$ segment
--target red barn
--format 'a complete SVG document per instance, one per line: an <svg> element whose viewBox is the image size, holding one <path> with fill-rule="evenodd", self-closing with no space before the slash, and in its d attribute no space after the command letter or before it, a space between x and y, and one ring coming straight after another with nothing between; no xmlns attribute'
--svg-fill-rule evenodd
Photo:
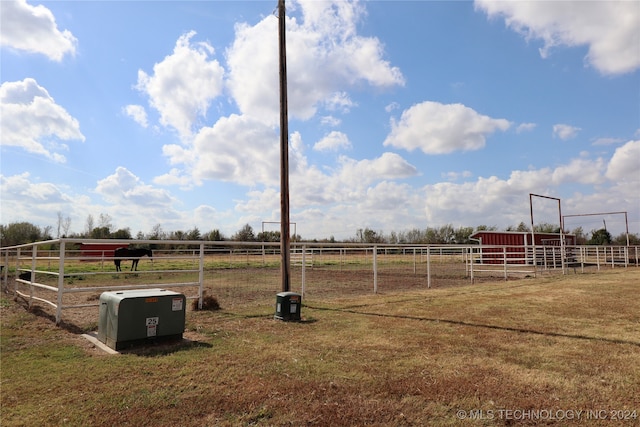
<svg viewBox="0 0 640 427"><path fill-rule="evenodd" d="M129 247L129 244L117 243L81 243L80 247L81 257L84 258L110 258L114 257L114 253L115 249L123 247Z"/></svg>
<svg viewBox="0 0 640 427"><path fill-rule="evenodd" d="M527 246L530 247L535 244L539 264L543 262L545 257L553 257L560 253L551 249L548 256L544 247L561 247L560 234L556 233L541 233L537 232L533 234L529 232L520 232L478 231L470 236L471 239L476 240L482 245L497 246L501 247L482 248L482 263L503 264L506 252L507 263L522 264L527 263L525 259ZM570 247L575 246L576 242L575 235L565 234L565 247ZM566 254L573 253L571 248Z"/></svg>

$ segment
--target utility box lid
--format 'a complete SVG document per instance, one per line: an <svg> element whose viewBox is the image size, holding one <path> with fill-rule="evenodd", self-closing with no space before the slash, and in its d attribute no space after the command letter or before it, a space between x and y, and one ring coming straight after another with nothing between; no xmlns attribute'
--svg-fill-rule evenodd
<svg viewBox="0 0 640 427"><path fill-rule="evenodd" d="M101 293L100 304L98 339L110 347L116 350L139 343L151 340L172 338L181 339L185 328L186 298L183 294L163 289L143 289Z"/></svg>

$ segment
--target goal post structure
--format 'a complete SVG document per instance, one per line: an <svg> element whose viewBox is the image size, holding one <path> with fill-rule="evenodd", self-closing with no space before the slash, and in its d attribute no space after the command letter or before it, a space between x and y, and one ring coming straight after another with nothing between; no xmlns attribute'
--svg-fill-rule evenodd
<svg viewBox="0 0 640 427"><path fill-rule="evenodd" d="M591 213L583 214L563 215L562 220L564 223L564 218L575 217L595 216L616 215L624 215L625 226L626 240L626 247L630 246L628 220L627 211L621 211L617 212L607 212Z"/></svg>
<svg viewBox="0 0 640 427"><path fill-rule="evenodd" d="M535 238L535 228L533 210L533 198L537 197L545 199L556 200L558 204L558 215L560 227L561 264L563 274L566 274L566 254L563 218L561 207L561 199L559 198L536 194L529 193L530 199L530 207L531 227L532 243L534 270L535 272L537 269L537 256Z"/></svg>

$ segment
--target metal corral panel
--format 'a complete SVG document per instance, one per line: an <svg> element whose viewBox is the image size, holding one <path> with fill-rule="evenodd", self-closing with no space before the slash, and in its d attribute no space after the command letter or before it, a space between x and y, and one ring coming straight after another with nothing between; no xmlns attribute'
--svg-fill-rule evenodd
<svg viewBox="0 0 640 427"><path fill-rule="evenodd" d="M100 304L98 338L102 342L111 348L118 350L135 344L158 339L181 339L185 327L186 297L182 294L162 289L148 289L146 290L133 290L114 292L104 292L100 297Z"/></svg>

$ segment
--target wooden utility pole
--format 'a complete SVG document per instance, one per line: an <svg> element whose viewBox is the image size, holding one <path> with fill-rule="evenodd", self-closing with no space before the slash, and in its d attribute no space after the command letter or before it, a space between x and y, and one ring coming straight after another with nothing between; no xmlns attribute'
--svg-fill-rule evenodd
<svg viewBox="0 0 640 427"><path fill-rule="evenodd" d="M290 289L290 230L289 207L289 178L288 155L288 119L287 88L286 51L285 16L285 0L279 0L278 4L279 34L279 70L280 92L280 137L281 191L281 267L282 291L287 293Z"/></svg>

